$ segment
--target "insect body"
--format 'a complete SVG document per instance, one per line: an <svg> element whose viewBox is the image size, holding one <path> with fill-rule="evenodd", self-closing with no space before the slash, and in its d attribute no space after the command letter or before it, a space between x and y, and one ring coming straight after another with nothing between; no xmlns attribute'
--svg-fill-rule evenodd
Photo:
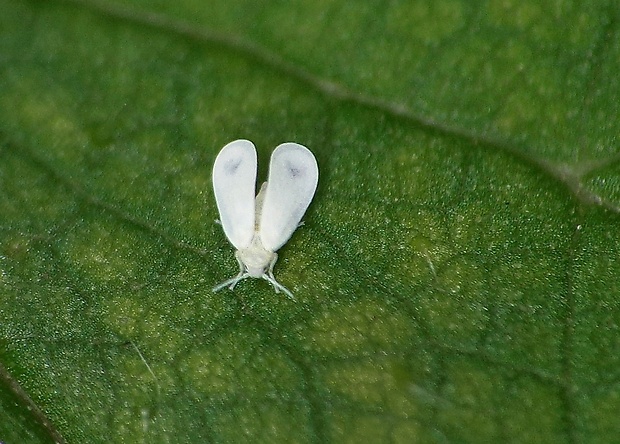
<svg viewBox="0 0 620 444"><path fill-rule="evenodd" d="M291 292L275 280L273 269L278 257L276 251L286 243L298 226L314 195L318 181L318 167L314 155L304 146L294 143L283 143L274 150L271 157L268 181L263 184L256 198L255 189L257 166L257 157L254 145L249 140L236 140L223 147L215 161L213 171L213 180L214 192L222 226L226 236L237 250L235 255L240 267L238 275L214 287L214 292L226 287L233 289L238 282L248 277L263 278L273 285L276 292L281 290L291 298L294 298Z"/></svg>

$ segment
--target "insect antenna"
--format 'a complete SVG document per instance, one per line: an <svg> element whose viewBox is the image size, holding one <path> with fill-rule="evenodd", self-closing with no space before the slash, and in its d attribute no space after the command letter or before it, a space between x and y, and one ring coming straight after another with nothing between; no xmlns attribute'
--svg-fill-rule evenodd
<svg viewBox="0 0 620 444"><path fill-rule="evenodd" d="M240 281L250 276L248 272L244 272L215 286L214 288L213 286L212 292L216 292L220 290L225 287L229 287L230 290L233 290L236 284Z"/></svg>

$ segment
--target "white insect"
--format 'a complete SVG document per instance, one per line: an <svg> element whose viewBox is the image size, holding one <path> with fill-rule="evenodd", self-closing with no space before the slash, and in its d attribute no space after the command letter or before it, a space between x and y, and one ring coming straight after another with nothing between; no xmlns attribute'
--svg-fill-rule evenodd
<svg viewBox="0 0 620 444"><path fill-rule="evenodd" d="M264 279L273 285L276 292L282 291L291 298L295 299L290 291L277 282L273 274L273 269L278 257L276 251L286 243L298 226L315 193L318 181L318 166L314 155L304 146L294 143L283 143L272 152L268 179L261 187L259 193L255 198L257 163L257 155L253 143L247 140L236 140L223 147L215 161L213 171L213 187L223 229L227 238L236 249L235 256L239 265L239 274L213 288L213 293L227 286L232 290L239 281L249 277Z"/></svg>

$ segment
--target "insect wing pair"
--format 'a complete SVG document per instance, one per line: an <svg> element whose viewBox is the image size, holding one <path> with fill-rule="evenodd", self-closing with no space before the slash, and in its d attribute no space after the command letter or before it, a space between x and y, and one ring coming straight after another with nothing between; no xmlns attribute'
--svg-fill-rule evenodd
<svg viewBox="0 0 620 444"><path fill-rule="evenodd" d="M282 291L293 299L292 293L276 281L273 275L273 269L278 257L276 253L288 240L298 226L315 193L318 181L318 166L314 155L304 146L294 143L283 143L272 152L268 180L262 186L256 198L255 193L257 166L257 155L253 143L247 140L236 140L223 147L215 161L213 171L213 187L223 229L227 238L236 249L235 256L239 264L240 270L238 275L214 287L214 292L226 287L232 289L239 281L248 277L263 278L273 285L276 292Z"/></svg>

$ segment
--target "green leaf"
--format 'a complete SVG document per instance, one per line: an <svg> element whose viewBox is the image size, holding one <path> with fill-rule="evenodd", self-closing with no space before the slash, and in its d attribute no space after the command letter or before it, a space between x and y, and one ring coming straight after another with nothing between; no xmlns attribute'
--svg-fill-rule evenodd
<svg viewBox="0 0 620 444"><path fill-rule="evenodd" d="M120 1L0 0L0 438L2 442L352 442L605 442L620 434L620 221L620 157L617 144L620 124L620 13L612 0L587 4L558 1L467 2L462 0L382 2ZM237 138L249 138L259 147L259 177L265 178L271 149L284 140L308 145L319 161L320 186L302 225L281 252L274 274L297 298L292 302L261 280L244 280L233 291L210 292L213 286L238 272L234 254L219 225L210 180L212 163L221 146Z"/></svg>

